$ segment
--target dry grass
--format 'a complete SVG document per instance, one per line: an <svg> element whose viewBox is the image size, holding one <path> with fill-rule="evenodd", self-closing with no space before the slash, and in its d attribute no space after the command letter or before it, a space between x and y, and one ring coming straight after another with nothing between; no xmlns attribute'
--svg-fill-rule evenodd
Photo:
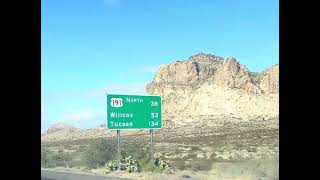
<svg viewBox="0 0 320 180"><path fill-rule="evenodd" d="M277 169L274 162L270 163L261 162L256 164L248 161L247 154L254 155L251 157L256 157L255 154L259 154L259 156L267 159L273 156L277 156L279 149L278 128L267 128L255 127L251 124L242 123L234 126L230 125L223 126L210 130L206 129L202 130L209 133L203 133L202 137L196 134L187 137L176 135L177 131L172 131L161 130L166 138L162 139L155 133L155 151L161 159L170 160L176 171L174 175L168 177L182 177L183 174L178 173L183 171L186 174L192 176L192 172L194 172L202 178L217 179L228 176L234 175L238 177L256 177L264 176L271 177L273 172L275 174ZM81 153L81 149L84 149L90 141L86 141L71 142L66 142L47 145L48 147L56 152L60 149L78 150L73 153ZM149 137L146 132L146 135L141 135L137 136L131 135L122 138L122 143L127 144L138 143L149 147ZM82 163L76 160L74 164L79 165ZM200 158L199 153L207 155ZM230 159L226 158L228 155Z"/></svg>

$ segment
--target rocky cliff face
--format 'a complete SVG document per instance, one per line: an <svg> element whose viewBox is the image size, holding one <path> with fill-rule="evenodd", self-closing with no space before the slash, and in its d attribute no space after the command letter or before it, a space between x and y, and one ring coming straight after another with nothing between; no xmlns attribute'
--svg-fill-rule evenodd
<svg viewBox="0 0 320 180"><path fill-rule="evenodd" d="M154 79L146 88L148 94L162 96L163 100L163 116L188 116L203 115L226 116L241 118L245 120L260 117L268 118L278 116L278 110L279 74L279 66L276 65L260 73L251 73L245 66L241 64L233 57L224 58L208 54L199 53L184 61L177 61L161 67L156 74Z"/></svg>
<svg viewBox="0 0 320 180"><path fill-rule="evenodd" d="M278 93L279 91L279 65L274 65L274 66L266 70L260 75L261 81L259 84L260 87L263 92L270 93Z"/></svg>

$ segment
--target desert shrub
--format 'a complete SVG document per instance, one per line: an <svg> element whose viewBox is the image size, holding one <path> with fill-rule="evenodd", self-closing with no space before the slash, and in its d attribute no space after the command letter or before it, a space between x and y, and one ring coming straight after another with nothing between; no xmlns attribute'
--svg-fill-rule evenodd
<svg viewBox="0 0 320 180"><path fill-rule="evenodd" d="M51 159L51 163L52 163L56 166L70 167L69 166L72 159L71 154L67 152L60 151L59 150L57 154L52 155Z"/></svg>
<svg viewBox="0 0 320 180"><path fill-rule="evenodd" d="M128 171L129 173L136 172L140 172L141 170L139 163L133 157L129 156L122 158L120 162L120 170L124 171ZM118 165L116 160L114 160L107 162L105 166L108 170L112 171L116 171L118 169Z"/></svg>
<svg viewBox="0 0 320 180"><path fill-rule="evenodd" d="M154 164L162 169L168 169L166 168L171 169L172 169L172 166L170 161L168 160L161 160L160 158L156 158Z"/></svg>
<svg viewBox="0 0 320 180"><path fill-rule="evenodd" d="M155 159L154 163L149 163L151 162L144 164L146 165L142 166L142 170L144 171L159 172L165 172L163 171L169 172L173 171L173 167L170 161L166 160L163 160L159 158L155 158Z"/></svg>
<svg viewBox="0 0 320 180"><path fill-rule="evenodd" d="M148 164L150 160L149 153L148 149L143 146L144 145L132 144L125 144L127 145L122 146L121 153L121 157L124 158L130 156L134 158L136 160L140 167L143 167Z"/></svg>
<svg viewBox="0 0 320 180"><path fill-rule="evenodd" d="M100 140L96 141L93 141L85 150L83 156L85 163L89 168L97 168L101 166L104 166L106 162L110 161L115 159L116 148L115 144L110 142L106 140Z"/></svg>
<svg viewBox="0 0 320 180"><path fill-rule="evenodd" d="M182 170L186 170L186 164L185 160L181 159L177 159L172 161L172 166L176 169Z"/></svg>
<svg viewBox="0 0 320 180"><path fill-rule="evenodd" d="M125 144L121 146L121 163L120 170L124 170L130 172L137 172L141 171L141 167L146 165L149 161L149 153L144 146L136 144ZM105 166L108 170L113 171L117 170L118 166L117 161L115 160L110 160Z"/></svg>
<svg viewBox="0 0 320 180"><path fill-rule="evenodd" d="M205 159L191 162L191 170L196 171L207 171L211 170L212 165L212 161L210 160L203 160Z"/></svg>
<svg viewBox="0 0 320 180"><path fill-rule="evenodd" d="M186 157L185 157L182 159L187 160L192 159L193 160L197 159L197 154L195 153L188 153Z"/></svg>
<svg viewBox="0 0 320 180"><path fill-rule="evenodd" d="M108 161L105 165L105 169L106 168L111 171L116 171L118 169L118 165L116 160L110 160L112 161Z"/></svg>
<svg viewBox="0 0 320 180"><path fill-rule="evenodd" d="M150 163L147 163L142 167L142 171L151 172L161 172L161 168L157 166L154 164Z"/></svg>
<svg viewBox="0 0 320 180"><path fill-rule="evenodd" d="M212 152L212 153L209 158L212 160L214 160L217 155L215 152Z"/></svg>
<svg viewBox="0 0 320 180"><path fill-rule="evenodd" d="M77 150L78 151L85 150L87 147L87 145L82 144L82 146L81 144Z"/></svg>
<svg viewBox="0 0 320 180"><path fill-rule="evenodd" d="M243 144L239 143L238 142L235 146L235 149L238 150L242 150L243 148Z"/></svg>
<svg viewBox="0 0 320 180"><path fill-rule="evenodd" d="M257 152L257 149L254 147L248 147L247 151L250 152Z"/></svg>
<svg viewBox="0 0 320 180"><path fill-rule="evenodd" d="M69 165L72 159L71 154L66 152L63 152L63 150L60 150L56 153L55 153L47 148L43 148L42 146L41 151L41 167L50 168L54 167L59 166L69 167Z"/></svg>
<svg viewBox="0 0 320 180"><path fill-rule="evenodd" d="M82 160L71 160L69 166L70 167L85 167L86 165L86 163Z"/></svg>
<svg viewBox="0 0 320 180"><path fill-rule="evenodd" d="M146 159L146 161L149 157L149 153L145 147L141 145L135 144L126 144L121 147L121 157L124 158L128 156L132 156L134 158L138 160Z"/></svg>
<svg viewBox="0 0 320 180"><path fill-rule="evenodd" d="M173 170L173 166L171 165L170 161L162 160L158 158L155 159L154 163L147 162L143 161L143 164L142 164L132 156L126 156L128 157L124 157L121 159L120 170L123 171L128 171L129 173L136 172L146 171L157 172L170 172ZM107 162L105 166L108 170L112 171L116 171L118 169L118 165L116 160L114 160Z"/></svg>
<svg viewBox="0 0 320 180"><path fill-rule="evenodd" d="M192 151L196 151L201 150L200 148L196 146L192 146L191 149Z"/></svg>
<svg viewBox="0 0 320 180"><path fill-rule="evenodd" d="M45 148L42 148L41 146L41 167L45 167L45 168L50 166L50 156L52 153L49 149Z"/></svg>
<svg viewBox="0 0 320 180"><path fill-rule="evenodd" d="M141 171L140 165L139 165L138 161L136 161L133 157L129 156L126 157L121 159L121 165L120 170L126 170L131 173L132 172L137 172Z"/></svg>

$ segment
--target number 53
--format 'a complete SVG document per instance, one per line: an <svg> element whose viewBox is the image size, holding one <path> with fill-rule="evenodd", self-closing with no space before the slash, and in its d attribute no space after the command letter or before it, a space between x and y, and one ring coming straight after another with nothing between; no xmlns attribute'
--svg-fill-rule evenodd
<svg viewBox="0 0 320 180"><path fill-rule="evenodd" d="M151 113L151 118L157 118L158 117L158 113Z"/></svg>

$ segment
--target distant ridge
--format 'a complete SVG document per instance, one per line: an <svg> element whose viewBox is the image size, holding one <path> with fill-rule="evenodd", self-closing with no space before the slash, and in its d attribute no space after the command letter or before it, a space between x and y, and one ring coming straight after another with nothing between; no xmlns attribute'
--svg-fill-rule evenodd
<svg viewBox="0 0 320 180"><path fill-rule="evenodd" d="M65 123L60 122L58 123L57 123L48 128L48 131L47 129L46 134L55 133L53 132L62 131L74 131L78 129L79 128L76 128L72 126Z"/></svg>

